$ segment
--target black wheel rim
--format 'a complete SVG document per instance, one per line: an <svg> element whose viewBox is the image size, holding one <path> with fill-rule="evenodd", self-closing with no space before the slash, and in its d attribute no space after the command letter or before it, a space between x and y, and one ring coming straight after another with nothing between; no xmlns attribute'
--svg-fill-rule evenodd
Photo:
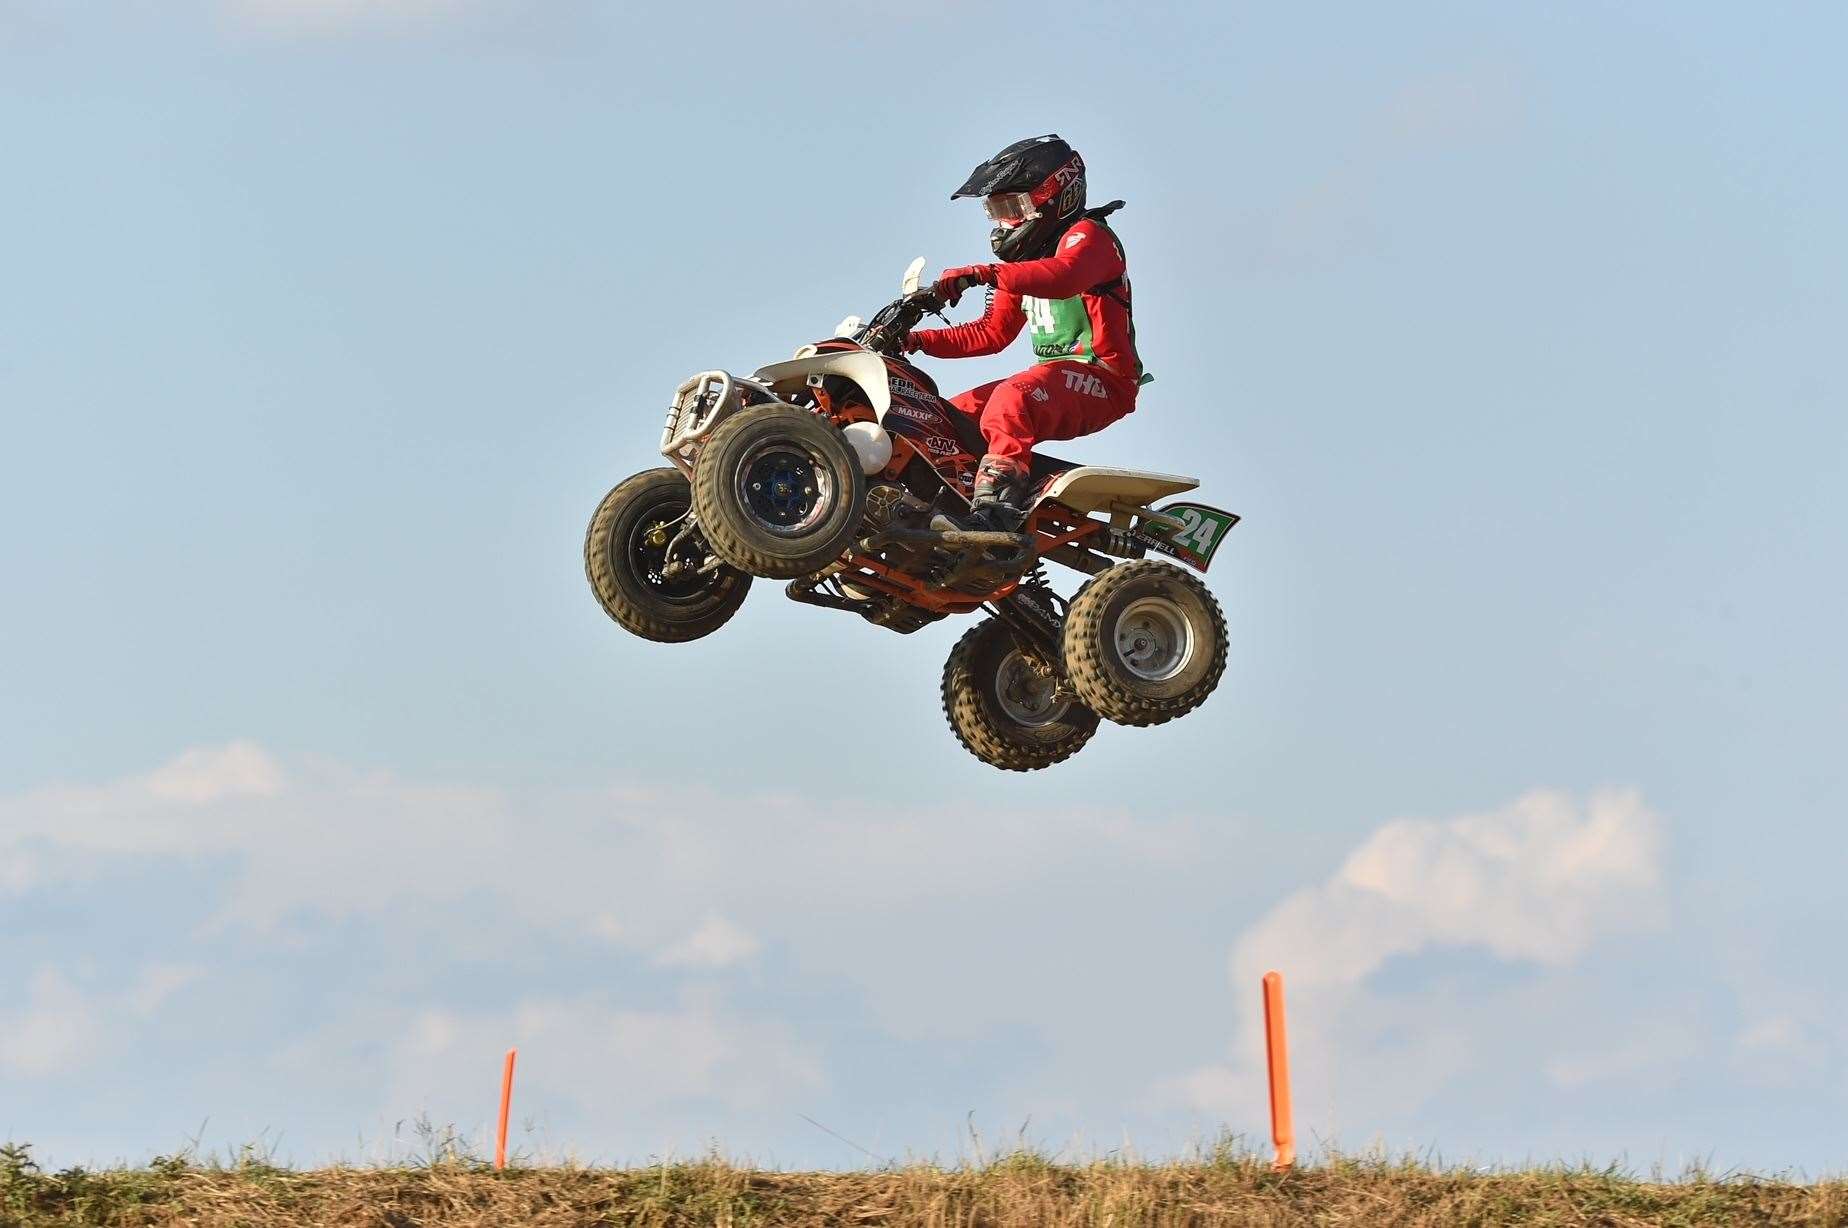
<svg viewBox="0 0 1848 1228"><path fill-rule="evenodd" d="M708 598L725 578L720 571L701 573L697 569L706 557L690 533L675 544L690 506L686 501L664 501L644 511L630 531L626 545L627 559L634 574L660 599L674 604L692 604ZM681 565L673 574L667 574L670 561Z"/></svg>
<svg viewBox="0 0 1848 1228"><path fill-rule="evenodd" d="M832 504L835 483L830 469L810 450L791 440L773 440L757 447L744 458L737 470L737 493L739 504L751 519L766 530L780 536L796 536L808 531L825 518Z"/></svg>
<svg viewBox="0 0 1848 1228"><path fill-rule="evenodd" d="M1053 680L1039 674L1017 648L1011 650L1001 662L996 672L995 691L999 709L1011 721L1024 729L1040 729L1056 724L1065 716L1070 704L1058 698Z"/></svg>

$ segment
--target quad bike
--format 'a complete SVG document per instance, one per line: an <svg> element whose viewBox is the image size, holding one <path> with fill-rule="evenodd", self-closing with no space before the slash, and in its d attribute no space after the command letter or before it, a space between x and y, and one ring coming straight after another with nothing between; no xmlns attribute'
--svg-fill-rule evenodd
<svg viewBox="0 0 1848 1228"><path fill-rule="evenodd" d="M593 515L585 543L587 577L603 609L627 631L660 642L686 642L714 632L737 612L754 577L788 580L787 596L907 634L952 614L989 612L955 644L944 669L941 699L950 724L967 750L996 768L1025 771L1060 763L1086 745L1101 718L1134 727L1161 724L1198 708L1219 682L1226 660L1225 622L1213 595L1193 572L1144 556L1154 551L1204 572L1236 515L1194 502L1151 503L1198 486L1193 479L1034 457L1029 515L1019 532L995 531L971 517L969 501L984 441L974 420L940 398L933 380L901 355L904 334L943 303L929 288L918 289L919 259L907 272L903 294L865 323L851 316L833 336L744 377L707 370L680 384L667 415L660 451L672 465L639 473L611 489ZM1055 593L1045 575L1048 560L1091 577L1069 601Z"/></svg>

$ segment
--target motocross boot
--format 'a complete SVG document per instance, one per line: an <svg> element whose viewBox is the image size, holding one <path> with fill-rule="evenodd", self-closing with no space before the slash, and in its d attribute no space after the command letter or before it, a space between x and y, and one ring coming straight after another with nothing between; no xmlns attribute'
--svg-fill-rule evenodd
<svg viewBox="0 0 1848 1228"><path fill-rule="evenodd" d="M983 457L977 472L971 504L973 518L989 529L1006 532L1019 532L1027 516L1028 467L1014 460L994 454Z"/></svg>

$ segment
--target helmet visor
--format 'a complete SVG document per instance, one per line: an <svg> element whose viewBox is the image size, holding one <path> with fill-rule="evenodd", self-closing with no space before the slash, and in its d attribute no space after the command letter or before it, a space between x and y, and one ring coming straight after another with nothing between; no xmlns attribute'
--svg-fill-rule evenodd
<svg viewBox="0 0 1848 1228"><path fill-rule="evenodd" d="M1012 226L1040 215L1031 194L1026 192L1001 192L985 196L984 206L989 219L1003 226Z"/></svg>

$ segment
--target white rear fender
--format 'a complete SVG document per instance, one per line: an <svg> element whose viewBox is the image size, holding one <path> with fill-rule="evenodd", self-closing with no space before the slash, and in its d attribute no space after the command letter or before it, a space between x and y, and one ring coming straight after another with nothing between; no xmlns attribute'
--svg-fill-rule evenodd
<svg viewBox="0 0 1848 1228"><path fill-rule="evenodd" d="M1189 477L1141 472L1107 467L1079 466L1061 473L1048 484L1040 496L1040 500L1055 500L1081 513L1106 512L1125 523L1130 510L1144 508L1161 498L1196 488L1198 481Z"/></svg>
<svg viewBox="0 0 1848 1228"><path fill-rule="evenodd" d="M755 372L753 378L773 388L778 395L787 397L797 393L806 386L818 384L823 376L838 375L851 380L862 390L875 414L882 420L891 401L886 364L880 356L868 351L860 350L813 354L767 365Z"/></svg>

